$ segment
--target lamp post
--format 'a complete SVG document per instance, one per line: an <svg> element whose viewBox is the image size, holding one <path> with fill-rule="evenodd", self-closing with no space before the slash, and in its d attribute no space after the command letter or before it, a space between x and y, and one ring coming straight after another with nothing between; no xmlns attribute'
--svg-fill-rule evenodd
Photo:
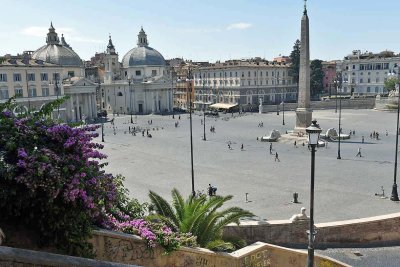
<svg viewBox="0 0 400 267"><path fill-rule="evenodd" d="M193 144L192 125L192 72L190 68L188 70L188 76L186 80L187 86L187 92L189 92L189 110L190 116L189 114L190 124L190 139L191 157L191 185L192 193L191 191L193 198L195 195L194 181L193 154Z"/></svg>
<svg viewBox="0 0 400 267"><path fill-rule="evenodd" d="M284 112L285 112L284 105L285 104L283 100L281 104L282 104L282 110L283 116L282 125L285 125L285 121Z"/></svg>
<svg viewBox="0 0 400 267"><path fill-rule="evenodd" d="M339 129L338 130L338 150L337 159L341 159L340 149L341 139L340 135L341 133L341 96L339 99L339 118L338 125ZM333 81L336 87L336 100L337 102L339 87L339 81L337 78Z"/></svg>
<svg viewBox="0 0 400 267"><path fill-rule="evenodd" d="M311 148L311 172L310 195L310 218L308 236L309 241L308 248L307 267L314 267L314 244L316 232L314 229L314 190L315 168L315 149L318 143L319 137L321 130L316 120L312 120L312 125L305 129L308 134L308 141Z"/></svg>
<svg viewBox="0 0 400 267"><path fill-rule="evenodd" d="M275 115L279 115L279 104L276 105L277 109L277 114Z"/></svg>
<svg viewBox="0 0 400 267"><path fill-rule="evenodd" d="M397 115L396 134L396 138L395 155L394 174L394 178L390 200L395 201L399 201L398 193L397 188L397 181L396 183L397 177L397 166L398 146L399 126L400 101L400 87L398 83L397 82L396 87L398 95ZM394 76L394 73L389 73L388 75L392 77Z"/></svg>
<svg viewBox="0 0 400 267"><path fill-rule="evenodd" d="M131 119L130 117L131 123L132 124L133 124L132 109L132 98L131 83L132 81L130 77L128 80L129 85L130 99L130 111Z"/></svg>
<svg viewBox="0 0 400 267"><path fill-rule="evenodd" d="M205 128L206 128L205 124L206 112L204 107L203 118L204 116L203 123L203 141L206 141L206 133Z"/></svg>
<svg viewBox="0 0 400 267"><path fill-rule="evenodd" d="M188 84L190 91L189 98L189 102L190 120L190 136L191 154L191 170L192 188L192 196L195 196L194 182L194 178L193 159L193 145L192 126L192 82L191 71L189 68L189 78L188 80L189 84Z"/></svg>

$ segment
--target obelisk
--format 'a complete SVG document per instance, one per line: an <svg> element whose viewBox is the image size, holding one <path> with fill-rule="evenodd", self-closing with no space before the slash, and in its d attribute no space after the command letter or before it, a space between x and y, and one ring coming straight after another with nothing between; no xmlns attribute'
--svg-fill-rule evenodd
<svg viewBox="0 0 400 267"><path fill-rule="evenodd" d="M303 15L301 21L301 40L300 55L299 78L298 105L296 112L296 123L294 131L295 134L301 133L305 133L306 128L311 125L312 115L312 111L310 108L310 63L309 40L309 20L307 15L306 0L305 0L304 6L304 10Z"/></svg>

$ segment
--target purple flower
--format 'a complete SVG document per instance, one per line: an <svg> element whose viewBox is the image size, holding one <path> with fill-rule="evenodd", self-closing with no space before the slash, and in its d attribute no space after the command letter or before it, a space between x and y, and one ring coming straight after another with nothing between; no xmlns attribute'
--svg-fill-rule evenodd
<svg viewBox="0 0 400 267"><path fill-rule="evenodd" d="M21 158L26 158L28 156L24 148L18 148L17 152L18 150L18 157Z"/></svg>

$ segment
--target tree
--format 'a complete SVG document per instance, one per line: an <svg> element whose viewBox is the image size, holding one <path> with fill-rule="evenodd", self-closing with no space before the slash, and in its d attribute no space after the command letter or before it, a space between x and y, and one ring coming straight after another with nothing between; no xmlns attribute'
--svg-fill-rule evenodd
<svg viewBox="0 0 400 267"><path fill-rule="evenodd" d="M300 52L301 44L299 40L297 39L293 47L293 50L290 55L291 62L291 66L289 71L289 75L293 77L294 81L294 82L298 83L299 81L299 77L300 59Z"/></svg>
<svg viewBox="0 0 400 267"><path fill-rule="evenodd" d="M231 207L221 211L217 210L234 196L229 195L227 196L213 196L207 199L206 196L195 197L191 196L185 201L177 189L172 189L173 206L172 206L164 199L153 191L150 191L149 196L157 214L155 216L163 221L176 231L178 230L183 233L191 233L197 237L197 243L202 247L214 250L233 250L235 247L233 243L223 239L222 234L223 227L230 223L234 222L238 224L240 218L255 216L250 212L237 207Z"/></svg>
<svg viewBox="0 0 400 267"><path fill-rule="evenodd" d="M396 77L391 77L387 79L384 83L384 88L389 91L392 91L396 89L396 84L399 84L400 83L400 79Z"/></svg>
<svg viewBox="0 0 400 267"><path fill-rule="evenodd" d="M322 61L318 59L311 61L310 68L311 68L310 81L311 96L316 96L322 92L323 90L323 83L324 73L322 69Z"/></svg>

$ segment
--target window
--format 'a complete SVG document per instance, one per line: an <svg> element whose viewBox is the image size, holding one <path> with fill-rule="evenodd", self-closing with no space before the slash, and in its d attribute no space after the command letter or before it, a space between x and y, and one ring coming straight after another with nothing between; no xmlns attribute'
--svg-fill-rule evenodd
<svg viewBox="0 0 400 267"><path fill-rule="evenodd" d="M272 77L274 77L274 71L272 71L271 74Z"/></svg>
<svg viewBox="0 0 400 267"><path fill-rule="evenodd" d="M370 87L367 87L367 93L370 93Z"/></svg>
<svg viewBox="0 0 400 267"><path fill-rule="evenodd" d="M230 72L230 77L232 77L232 72Z"/></svg>
<svg viewBox="0 0 400 267"><path fill-rule="evenodd" d="M268 71L266 71L266 75L268 78Z"/></svg>
<svg viewBox="0 0 400 267"><path fill-rule="evenodd" d="M9 98L8 89L7 87L4 87L0 89L0 99L7 99Z"/></svg>
<svg viewBox="0 0 400 267"><path fill-rule="evenodd" d="M47 87L42 87L42 96L49 96L49 88Z"/></svg>
<svg viewBox="0 0 400 267"><path fill-rule="evenodd" d="M360 82L361 83L363 83L363 79L361 77Z"/></svg>
<svg viewBox="0 0 400 267"><path fill-rule="evenodd" d="M141 71L140 70L136 70L135 73L136 76L141 76Z"/></svg>
<svg viewBox="0 0 400 267"><path fill-rule="evenodd" d="M36 87L30 87L28 91L28 97L36 97L37 96L36 91Z"/></svg>
<svg viewBox="0 0 400 267"><path fill-rule="evenodd" d="M0 74L0 82L7 82L7 74Z"/></svg>
<svg viewBox="0 0 400 267"><path fill-rule="evenodd" d="M378 93L379 91L379 87L375 87L375 93Z"/></svg>
<svg viewBox="0 0 400 267"><path fill-rule="evenodd" d="M238 77L238 75L236 71L235 73L235 77Z"/></svg>
<svg viewBox="0 0 400 267"><path fill-rule="evenodd" d="M262 72L261 70L260 74L261 78L263 76Z"/></svg>
<svg viewBox="0 0 400 267"><path fill-rule="evenodd" d="M60 77L59 73L53 73L53 80L55 81L59 81Z"/></svg>
<svg viewBox="0 0 400 267"><path fill-rule="evenodd" d="M376 83L379 83L379 78L376 78Z"/></svg>
<svg viewBox="0 0 400 267"><path fill-rule="evenodd" d="M14 72L13 77L14 82L22 81L21 80L21 74L19 73L15 73Z"/></svg>
<svg viewBox="0 0 400 267"><path fill-rule="evenodd" d="M250 86L250 81L248 81L248 85Z"/></svg>
<svg viewBox="0 0 400 267"><path fill-rule="evenodd" d="M257 72L255 70L254 72L254 76L256 77L257 76Z"/></svg>
<svg viewBox="0 0 400 267"><path fill-rule="evenodd" d="M248 77L252 76L251 75L250 71L248 71Z"/></svg>
<svg viewBox="0 0 400 267"><path fill-rule="evenodd" d="M369 84L371 81L371 79L369 77L367 81Z"/></svg>
<svg viewBox="0 0 400 267"><path fill-rule="evenodd" d="M41 73L41 81L48 81L48 74L46 73Z"/></svg>
<svg viewBox="0 0 400 267"><path fill-rule="evenodd" d="M351 80L352 83L355 83L355 79L353 77Z"/></svg>
<svg viewBox="0 0 400 267"><path fill-rule="evenodd" d="M20 98L23 97L23 89L19 87L20 88L15 88L15 94L16 98Z"/></svg>
<svg viewBox="0 0 400 267"><path fill-rule="evenodd" d="M74 77L74 71L68 71L68 77Z"/></svg>
<svg viewBox="0 0 400 267"><path fill-rule="evenodd" d="M157 74L157 70L152 70L152 76L156 76Z"/></svg>
<svg viewBox="0 0 400 267"><path fill-rule="evenodd" d="M356 65L352 65L352 69L355 69Z"/></svg>
<svg viewBox="0 0 400 267"><path fill-rule="evenodd" d="M360 75L363 75L363 72L360 72Z"/></svg>

